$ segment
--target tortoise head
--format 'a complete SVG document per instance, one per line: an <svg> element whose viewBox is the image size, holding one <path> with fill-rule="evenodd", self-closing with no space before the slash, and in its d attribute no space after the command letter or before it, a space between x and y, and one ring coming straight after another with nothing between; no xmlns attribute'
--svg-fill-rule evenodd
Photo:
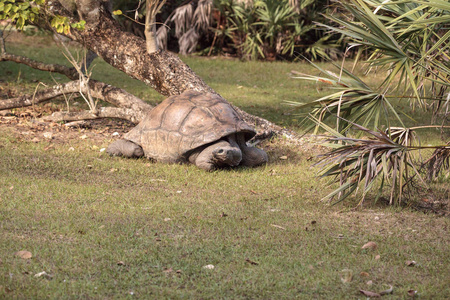
<svg viewBox="0 0 450 300"><path fill-rule="evenodd" d="M241 150L237 147L227 146L219 146L213 151L212 156L213 154L213 159L217 165L218 166L231 166L233 167L239 165L242 159L242 154Z"/></svg>

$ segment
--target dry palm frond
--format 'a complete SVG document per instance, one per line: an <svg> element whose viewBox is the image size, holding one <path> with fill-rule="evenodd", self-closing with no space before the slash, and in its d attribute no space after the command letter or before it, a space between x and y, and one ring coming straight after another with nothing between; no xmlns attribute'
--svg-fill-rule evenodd
<svg viewBox="0 0 450 300"><path fill-rule="evenodd" d="M418 138L414 130L410 128L398 127L390 127L385 133L390 136L391 139L397 143L404 146L413 146L413 145L415 141L417 145Z"/></svg>
<svg viewBox="0 0 450 300"><path fill-rule="evenodd" d="M427 170L427 178L430 182L431 181L438 177L439 174L444 170L449 170L450 168L450 142L446 144L449 146L436 149L430 159L429 159L423 164L426 166Z"/></svg>
<svg viewBox="0 0 450 300"><path fill-rule="evenodd" d="M289 4L294 10L294 11L298 12L302 9L316 1L314 0L289 0Z"/></svg>
<svg viewBox="0 0 450 300"><path fill-rule="evenodd" d="M165 50L167 49L168 35L169 27L168 27L164 25L157 29L156 36L158 46L162 49Z"/></svg>
<svg viewBox="0 0 450 300"><path fill-rule="evenodd" d="M210 26L211 20L212 18L213 4L212 0L200 0L196 9L193 17L195 21L195 27L200 31L207 31Z"/></svg>
<svg viewBox="0 0 450 300"><path fill-rule="evenodd" d="M331 176L335 178L331 182L339 183L340 187L325 197L331 200L337 195L338 202L342 201L354 192L357 194L362 182L362 196L359 205L363 203L367 193L371 190L376 183L378 178L382 178L378 188L378 194L377 198L380 197L383 189L386 184L391 184L390 200L390 204L396 203L400 205L406 192L412 189L412 181L415 176L421 177L412 161L410 151L418 148L416 147L409 147L396 142L385 133L381 131L376 132L353 123L353 126L369 135L371 138L360 139L345 137L321 122L317 119L311 116L312 120L318 123L336 137L328 140L335 143L329 146L336 148L331 151L322 155L322 160L317 164L322 166L321 176L326 177Z"/></svg>
<svg viewBox="0 0 450 300"><path fill-rule="evenodd" d="M171 19L175 24L175 35L178 39L179 38L190 28L191 28L193 17L193 7L189 2L188 4L181 6L176 9L175 10Z"/></svg>
<svg viewBox="0 0 450 300"><path fill-rule="evenodd" d="M199 34L197 32L195 28L191 28L179 39L179 43L180 53L181 54L185 55L191 53L195 50L198 43L199 38Z"/></svg>
<svg viewBox="0 0 450 300"><path fill-rule="evenodd" d="M243 4L247 7L249 7L253 5L254 0L236 0L236 2L235 0L236 4Z"/></svg>

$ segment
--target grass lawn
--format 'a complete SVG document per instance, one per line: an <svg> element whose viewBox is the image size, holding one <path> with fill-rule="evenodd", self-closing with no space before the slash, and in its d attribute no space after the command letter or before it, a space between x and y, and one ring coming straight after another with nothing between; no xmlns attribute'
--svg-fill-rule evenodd
<svg viewBox="0 0 450 300"><path fill-rule="evenodd" d="M314 155L323 150L307 139L297 145L282 138L267 142L263 146L271 157L268 165L254 169L243 168L208 173L190 165L169 165L110 157L99 151L115 139L111 132L127 132L128 124L94 122L91 129L66 129L61 124L37 124L33 118L2 117L0 125L0 299L237 299L365 299L360 290L379 292L393 287L393 293L382 297L390 299L406 298L415 290L420 299L450 299L449 218L405 208L386 207L379 202L354 211L358 198L333 206L319 200L333 190L315 176ZM309 65L302 63L282 63L240 62L235 60L185 57L185 61L209 84L227 99L248 111L298 131L299 116L284 101L310 101L325 91L314 84L289 78L289 71L314 72ZM9 92L33 91L38 81L48 84L65 80L61 75L42 73L14 63L0 62L0 93L4 99ZM97 59L94 78L119 86L155 104L164 98L142 84L113 69ZM34 37L30 40L12 38L8 48L11 52L30 55L45 61L64 63L56 48L49 45L48 38ZM442 201L449 201L448 177L433 186ZM429 130L426 141L439 140L439 133ZM21 258L19 251L30 251L32 258ZM361 248L369 241L376 242L377 248ZM44 132L52 132L52 139L42 137ZM409 112L409 105L399 104L402 110ZM420 115L415 119L425 121L427 116ZM380 81L379 74L368 81ZM40 51L31 49L38 44ZM435 198L435 193L424 193Z"/></svg>

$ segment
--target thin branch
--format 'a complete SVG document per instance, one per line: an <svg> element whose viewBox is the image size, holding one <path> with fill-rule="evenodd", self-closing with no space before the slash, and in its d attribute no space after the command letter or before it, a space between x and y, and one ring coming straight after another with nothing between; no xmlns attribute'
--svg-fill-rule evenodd
<svg viewBox="0 0 450 300"><path fill-rule="evenodd" d="M1 55L5 54L6 52L5 44L3 34L3 30L0 30L0 50Z"/></svg>
<svg viewBox="0 0 450 300"><path fill-rule="evenodd" d="M63 121L67 122L70 121L91 120L105 118L117 118L127 120L133 123L137 124L141 120L142 116L136 111L132 109L111 107L98 107L96 114L92 113L91 111L71 112L56 112L49 116L44 117L43 119L48 121L59 122Z"/></svg>
<svg viewBox="0 0 450 300"><path fill-rule="evenodd" d="M167 0L146 0L146 10L145 27L146 47L149 54L153 53L159 50L156 37L156 16L166 1Z"/></svg>
<svg viewBox="0 0 450 300"><path fill-rule="evenodd" d="M2 53L0 56L0 61L11 61L23 64L38 70L54 72L62 74L73 80L77 79L78 77L77 71L73 68L68 67L63 65L55 64L46 64L26 57L8 53Z"/></svg>

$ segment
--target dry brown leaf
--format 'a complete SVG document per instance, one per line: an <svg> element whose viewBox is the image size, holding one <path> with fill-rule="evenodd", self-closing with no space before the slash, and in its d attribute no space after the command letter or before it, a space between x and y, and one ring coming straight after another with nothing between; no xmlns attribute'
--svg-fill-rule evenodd
<svg viewBox="0 0 450 300"><path fill-rule="evenodd" d="M287 229L283 227L278 225L272 224L270 225L273 227L278 228L284 230L285 230Z"/></svg>
<svg viewBox="0 0 450 300"><path fill-rule="evenodd" d="M376 255L375 258L375 260L378 260L382 257L380 255Z"/></svg>
<svg viewBox="0 0 450 300"><path fill-rule="evenodd" d="M286 160L289 158L286 156L282 156L278 158L281 160Z"/></svg>
<svg viewBox="0 0 450 300"><path fill-rule="evenodd" d="M252 265L260 265L258 263L251 260L250 259L246 259L246 262L250 263Z"/></svg>
<svg viewBox="0 0 450 300"><path fill-rule="evenodd" d="M405 262L407 266L415 266L416 264L416 262L414 261L409 261L409 260Z"/></svg>
<svg viewBox="0 0 450 300"><path fill-rule="evenodd" d="M122 266L126 265L125 264L123 261L119 261L118 263L117 261L117 265Z"/></svg>
<svg viewBox="0 0 450 300"><path fill-rule="evenodd" d="M385 290L380 292L380 295L385 295L393 293L393 286L390 285L389 289Z"/></svg>
<svg viewBox="0 0 450 300"><path fill-rule="evenodd" d="M32 253L28 251L24 250L20 251L19 251L15 253L15 256L17 256L23 259L28 259L32 258Z"/></svg>
<svg viewBox="0 0 450 300"><path fill-rule="evenodd" d="M353 277L353 271L350 269L343 269L340 273L340 278L343 284L344 283L348 283L352 281Z"/></svg>
<svg viewBox="0 0 450 300"><path fill-rule="evenodd" d="M361 290L360 288L359 292L368 297L380 297L382 296L378 293L369 291Z"/></svg>
<svg viewBox="0 0 450 300"><path fill-rule="evenodd" d="M377 248L377 244L374 242L371 241L363 245L361 249L371 249L373 250Z"/></svg>
<svg viewBox="0 0 450 300"><path fill-rule="evenodd" d="M369 277L369 273L365 272L361 272L360 275L362 277Z"/></svg>

